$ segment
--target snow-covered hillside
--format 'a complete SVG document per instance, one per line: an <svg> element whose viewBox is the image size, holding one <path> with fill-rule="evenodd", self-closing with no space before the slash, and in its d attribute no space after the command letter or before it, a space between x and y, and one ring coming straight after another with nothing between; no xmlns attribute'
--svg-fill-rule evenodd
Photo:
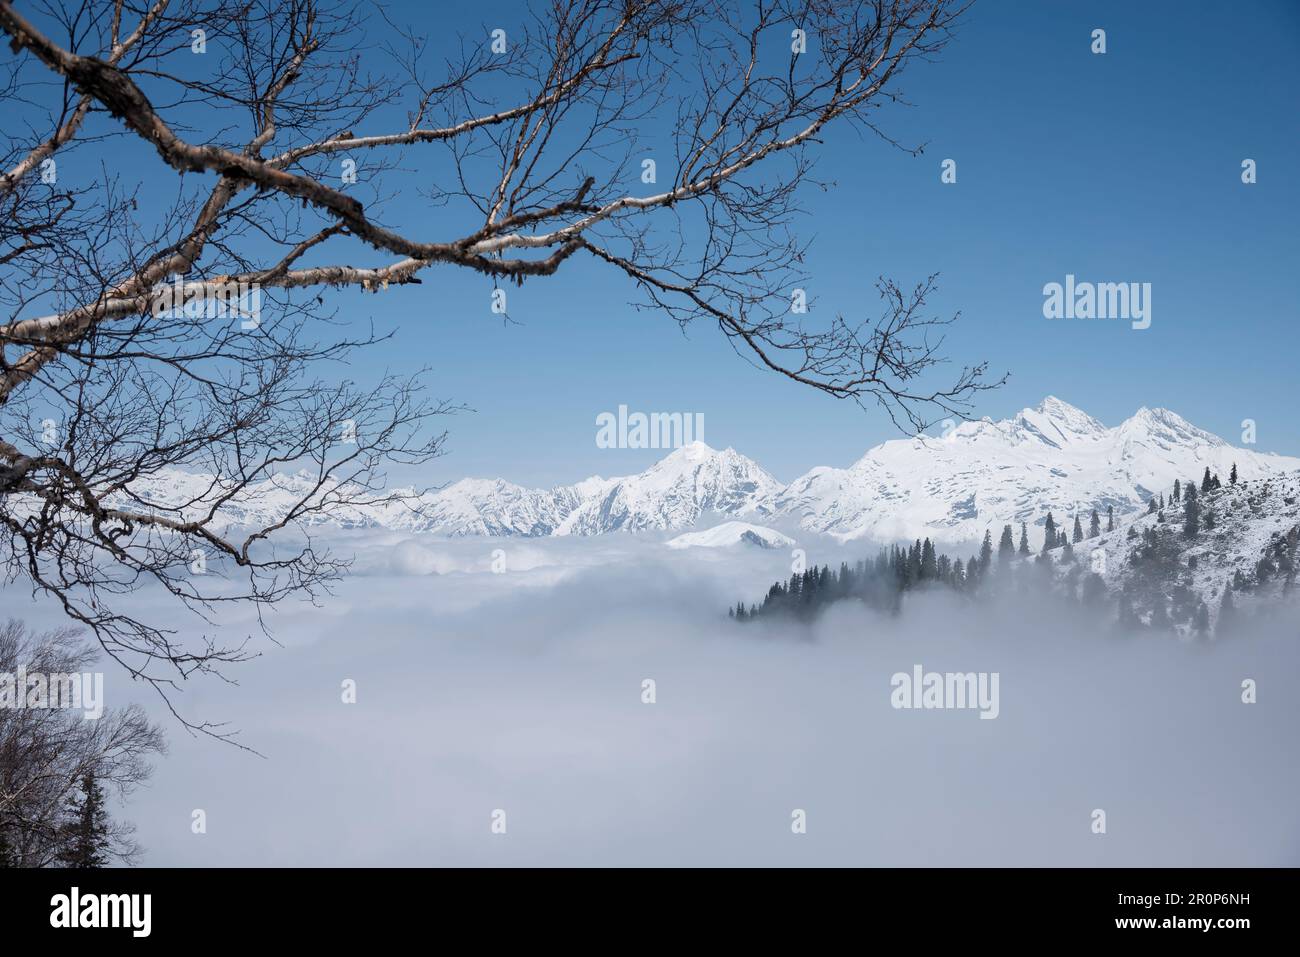
<svg viewBox="0 0 1300 957"><path fill-rule="evenodd" d="M1261 479L1241 481L1198 495L1199 521L1195 535L1187 535L1184 504L1171 502L1166 489L1166 507L1153 514L1141 514L1094 539L1086 539L1073 546L1074 560L1066 564L1061 548L1049 552L1058 583L1066 586L1075 598L1084 595L1086 576L1097 573L1105 584L1111 607L1124 595L1135 617L1148 625L1156 618L1169 618L1171 628L1185 634L1193 633L1199 603L1205 602L1209 626L1217 631L1226 587L1232 589L1230 604L1241 614L1274 606L1278 598L1300 599L1300 590L1295 587L1297 542L1300 538L1300 471Z"/></svg>

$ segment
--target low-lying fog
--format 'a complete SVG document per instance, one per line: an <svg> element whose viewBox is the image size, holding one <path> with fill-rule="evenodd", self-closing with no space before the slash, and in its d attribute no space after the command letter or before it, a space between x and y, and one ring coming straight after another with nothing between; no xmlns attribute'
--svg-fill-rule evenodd
<svg viewBox="0 0 1300 957"><path fill-rule="evenodd" d="M909 595L897 619L840 604L811 627L729 622L724 611L738 599L758 602L772 580L790 575L790 553L747 548L674 550L632 538L443 541L386 533L336 534L336 547L358 554L357 568L322 608L288 604L270 620L281 647L257 638L261 658L227 670L237 687L210 678L191 681L176 701L192 720L229 720L264 758L181 730L142 686L106 666L107 704L142 701L167 727L171 751L126 808L150 865L1239 865L1300 865L1297 622L1276 622L1256 635L1200 644L1105 634L1081 611L1025 598L981 608L948 594ZM997 718L985 721L976 710L904 710L891 707L891 676L923 671L999 673ZM61 620L15 585L3 591L4 613L44 627ZM140 594L135 607L198 634L202 628L154 594ZM875 554L862 547L808 556L817 563ZM223 625L232 641L252 629L248 618ZM206 811L207 834L191 833L192 810ZM1258 703L1242 703L1244 679L1257 681ZM356 681L357 703L341 702L344 679ZM806 814L806 833L792 833L794 811ZM644 680L654 680L655 703L643 703ZM1093 833L1096 809L1105 811L1105 834ZM505 834L492 833L497 810L505 811Z"/></svg>

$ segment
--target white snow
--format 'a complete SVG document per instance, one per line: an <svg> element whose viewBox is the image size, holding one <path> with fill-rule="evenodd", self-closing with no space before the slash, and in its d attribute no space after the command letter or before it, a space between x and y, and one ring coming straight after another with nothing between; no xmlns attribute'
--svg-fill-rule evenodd
<svg viewBox="0 0 1300 957"><path fill-rule="evenodd" d="M788 548L795 544L794 540L770 528L737 521L730 521L700 532L683 533L665 543L670 548L679 549L696 547L721 548L740 546L767 548Z"/></svg>

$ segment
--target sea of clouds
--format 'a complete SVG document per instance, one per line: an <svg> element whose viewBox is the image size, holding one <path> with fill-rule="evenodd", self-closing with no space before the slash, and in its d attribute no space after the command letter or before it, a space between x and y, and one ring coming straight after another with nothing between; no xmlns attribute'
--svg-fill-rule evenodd
<svg viewBox="0 0 1300 957"><path fill-rule="evenodd" d="M226 670L236 685L206 677L187 682L175 702L191 720L228 721L255 754L182 730L145 688L107 667L108 706L140 700L168 727L171 751L126 808L151 865L1300 865L1297 623L1282 617L1232 640L1195 643L1110 635L1081 610L1027 595L980 607L945 592L910 595L896 618L842 602L811 626L727 620L725 609L739 598L758 602L770 581L790 576L790 553L750 548L675 550L627 535L580 539L446 541L377 531L332 532L336 549L357 555L354 570L320 606L287 602L269 618L278 644L259 637L250 615L222 620L218 637L235 641L250 633L260 658ZM920 664L926 671L999 673L999 717L983 721L976 710L897 710L891 706L891 676ZM12 585L0 593L6 612L41 627L60 623L56 613ZM135 609L197 635L206 629L157 594L134 595ZM829 550L809 561L865 557L870 549ZM1242 703L1242 681L1258 684L1258 702ZM193 810L206 812L207 833L191 833ZM806 812L806 834L791 833L794 810ZM356 681L356 704L342 702L343 680ZM491 833L496 810L505 810L506 834ZM1093 833L1094 810L1105 810L1106 834ZM656 703L642 703L645 679L655 681Z"/></svg>

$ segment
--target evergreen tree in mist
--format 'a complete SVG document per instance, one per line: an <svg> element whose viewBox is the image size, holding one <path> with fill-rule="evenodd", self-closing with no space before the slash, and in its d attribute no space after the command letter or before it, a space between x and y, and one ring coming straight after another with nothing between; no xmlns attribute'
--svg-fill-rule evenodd
<svg viewBox="0 0 1300 957"><path fill-rule="evenodd" d="M993 550L991 535L990 531L986 529L985 535L981 547L979 557L979 574L981 578L985 577L991 565Z"/></svg>
<svg viewBox="0 0 1300 957"><path fill-rule="evenodd" d="M1233 589L1231 579L1225 585L1220 601L1216 632L1220 636L1230 634L1235 623L1237 613L1233 596Z"/></svg>
<svg viewBox="0 0 1300 957"><path fill-rule="evenodd" d="M1043 553L1055 547L1059 544L1056 524L1052 514L1049 510L1046 517L1044 527L1044 538Z"/></svg>
<svg viewBox="0 0 1300 957"><path fill-rule="evenodd" d="M924 541L922 546L920 576L922 580L934 580L938 578L936 551L928 537Z"/></svg>
<svg viewBox="0 0 1300 957"><path fill-rule="evenodd" d="M1084 535L1079 517L1076 513L1073 529L1073 542L1078 543L1084 539Z"/></svg>
<svg viewBox="0 0 1300 957"><path fill-rule="evenodd" d="M1009 565L1015 554L1015 546L1011 524L1005 524L999 541L998 552L998 558L999 566L1004 567Z"/></svg>
<svg viewBox="0 0 1300 957"><path fill-rule="evenodd" d="M1198 636L1205 637L1209 634L1210 626L1208 609L1204 601L1201 601L1198 606L1195 615L1193 626L1194 631Z"/></svg>
<svg viewBox="0 0 1300 957"><path fill-rule="evenodd" d="M1021 534L1018 552L1020 556L1026 556L1030 554L1030 549L1027 531L1027 524L1022 522Z"/></svg>
<svg viewBox="0 0 1300 957"><path fill-rule="evenodd" d="M1212 488L1212 482L1213 482L1208 465L1205 469L1201 484L1200 491L1203 493L1208 493Z"/></svg>
<svg viewBox="0 0 1300 957"><path fill-rule="evenodd" d="M1100 517L1095 507L1092 511L1088 535L1089 538L1097 538L1100 534Z"/></svg>
<svg viewBox="0 0 1300 957"><path fill-rule="evenodd" d="M1236 486L1238 479L1238 475L1235 461L1232 465L1230 475L1230 484Z"/></svg>
<svg viewBox="0 0 1300 957"><path fill-rule="evenodd" d="M1189 538L1194 538L1198 536L1200 528L1200 508L1194 486L1189 486L1185 497L1184 510L1184 522L1183 527L1184 535Z"/></svg>
<svg viewBox="0 0 1300 957"><path fill-rule="evenodd" d="M1113 505L1109 505L1108 508L1107 533L1115 531L1114 518L1114 510Z"/></svg>

